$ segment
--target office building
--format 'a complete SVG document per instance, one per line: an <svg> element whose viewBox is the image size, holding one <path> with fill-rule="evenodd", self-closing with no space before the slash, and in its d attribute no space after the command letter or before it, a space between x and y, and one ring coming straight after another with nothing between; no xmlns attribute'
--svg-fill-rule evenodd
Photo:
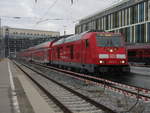
<svg viewBox="0 0 150 113"><path fill-rule="evenodd" d="M43 42L54 40L55 38L59 37L60 33L59 32L49 31L36 30L30 29L11 28L9 27L2 27L2 36L4 41L2 42L4 43L0 45L2 46L3 44L5 51L5 57L11 56L11 57L16 55L16 53L24 49L26 49L35 45L39 44Z"/></svg>
<svg viewBox="0 0 150 113"><path fill-rule="evenodd" d="M80 33L89 30L102 30L112 32L121 32L125 36L125 40L127 44L138 43L150 43L150 0L122 0L122 2L100 12L93 15L87 17L79 21L79 24L77 24L75 29L75 33Z"/></svg>

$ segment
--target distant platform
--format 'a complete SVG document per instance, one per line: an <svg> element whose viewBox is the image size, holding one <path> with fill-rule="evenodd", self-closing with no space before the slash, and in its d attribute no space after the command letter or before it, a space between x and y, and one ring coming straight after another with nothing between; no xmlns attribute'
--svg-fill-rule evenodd
<svg viewBox="0 0 150 113"><path fill-rule="evenodd" d="M131 71L132 73L141 74L147 76L149 76L150 78L150 67L142 67L130 66L131 67Z"/></svg>

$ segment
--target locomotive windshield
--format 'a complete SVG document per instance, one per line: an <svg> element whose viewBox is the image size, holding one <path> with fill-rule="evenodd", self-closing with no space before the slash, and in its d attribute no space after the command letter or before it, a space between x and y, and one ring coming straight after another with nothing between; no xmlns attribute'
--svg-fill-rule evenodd
<svg viewBox="0 0 150 113"><path fill-rule="evenodd" d="M98 34L96 38L97 42L97 46L100 47L118 47L122 46L121 39L122 39L121 36L98 36Z"/></svg>

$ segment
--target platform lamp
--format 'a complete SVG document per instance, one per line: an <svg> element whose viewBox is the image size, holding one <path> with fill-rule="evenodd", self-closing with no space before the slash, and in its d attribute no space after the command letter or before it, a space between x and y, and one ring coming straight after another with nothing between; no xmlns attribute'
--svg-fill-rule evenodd
<svg viewBox="0 0 150 113"><path fill-rule="evenodd" d="M74 2L74 0L71 0L71 4L75 3ZM35 0L35 3L37 3L37 0Z"/></svg>

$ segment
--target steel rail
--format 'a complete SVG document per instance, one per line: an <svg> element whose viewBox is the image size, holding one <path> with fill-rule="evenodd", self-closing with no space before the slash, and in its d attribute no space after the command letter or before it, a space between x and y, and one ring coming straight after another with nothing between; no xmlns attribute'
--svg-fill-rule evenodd
<svg viewBox="0 0 150 113"><path fill-rule="evenodd" d="M141 90L149 91L150 93L150 90L134 86L127 85L130 87L134 87L137 92L137 93L134 91L133 92L125 89L123 89L119 87L116 86L118 85L108 82L106 79L102 78L103 79L95 77L87 75L74 72L66 70L60 69L55 67L43 65L38 63L34 63L37 64L40 66L44 67L48 69L51 69L61 72L68 74L71 74L71 76L81 77L81 78L89 80L91 82L95 82L103 84L105 84L105 86L108 86L121 91L129 93L132 95L134 95L139 98L142 99L143 97L146 98L150 99L150 96L145 95L141 94L138 94L138 92L143 91ZM120 84L122 83L117 83ZM140 96L137 96L138 95Z"/></svg>
<svg viewBox="0 0 150 113"><path fill-rule="evenodd" d="M60 109L65 113L74 113L65 106L58 100L56 99L58 98L56 98L49 92L41 85L35 80L25 71L20 67L22 66L19 66L16 62L12 62L26 75L39 87L48 97L49 98L58 106L59 106Z"/></svg>
<svg viewBox="0 0 150 113"><path fill-rule="evenodd" d="M115 111L97 102L82 94L64 85L52 79L45 74L28 66L24 64L21 64L35 72L36 73L42 76L56 84L62 87L72 93L76 95L81 98L87 102L88 102L93 105L100 109L101 109L106 112L109 113L117 113ZM19 66L19 68L24 72L25 72L26 75L27 73ZM71 111L66 110L69 112L65 112L63 113L68 113ZM18 68L18 65L15 63L17 62L13 62L17 65ZM65 107L62 105L60 105L64 107L63 108ZM38 84L37 81L36 84ZM54 96L53 98L55 98Z"/></svg>

